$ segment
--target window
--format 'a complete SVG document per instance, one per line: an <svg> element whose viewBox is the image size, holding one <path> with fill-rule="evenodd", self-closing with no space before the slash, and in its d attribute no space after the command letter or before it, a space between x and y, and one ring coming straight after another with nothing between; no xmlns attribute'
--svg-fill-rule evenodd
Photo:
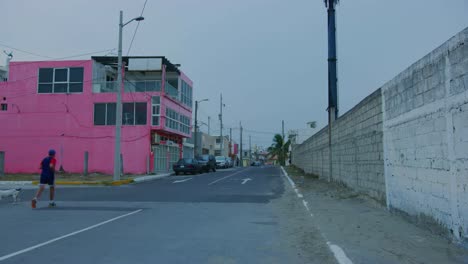
<svg viewBox="0 0 468 264"><path fill-rule="evenodd" d="M192 87L189 86L185 81L181 80L181 102L186 105L190 107L192 107Z"/></svg>
<svg viewBox="0 0 468 264"><path fill-rule="evenodd" d="M96 103L94 106L94 125L115 125L116 123L116 103Z"/></svg>
<svg viewBox="0 0 468 264"><path fill-rule="evenodd" d="M79 93L83 92L83 67L76 67L72 68L39 68L38 89L38 93Z"/></svg>
<svg viewBox="0 0 468 264"><path fill-rule="evenodd" d="M220 138L216 138L216 143L219 144L221 143L221 139Z"/></svg>
<svg viewBox="0 0 468 264"><path fill-rule="evenodd" d="M152 99L152 125L155 126L159 126L160 124L160 97L158 96L153 96Z"/></svg>
<svg viewBox="0 0 468 264"><path fill-rule="evenodd" d="M7 111L8 107L9 106L5 103L2 103L1 106L1 111Z"/></svg>
<svg viewBox="0 0 468 264"><path fill-rule="evenodd" d="M147 121L147 110L146 103L123 103L122 122L123 125L146 125Z"/></svg>
<svg viewBox="0 0 468 264"><path fill-rule="evenodd" d="M190 133L190 118L179 113L173 110L168 107L166 107L166 127L170 128L171 129L177 130L183 133L188 134Z"/></svg>

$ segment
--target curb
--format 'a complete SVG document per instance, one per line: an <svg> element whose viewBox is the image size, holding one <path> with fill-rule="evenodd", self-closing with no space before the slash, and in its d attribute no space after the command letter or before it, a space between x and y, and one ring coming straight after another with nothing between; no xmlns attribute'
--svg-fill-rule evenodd
<svg viewBox="0 0 468 264"><path fill-rule="evenodd" d="M171 173L165 173L167 174L155 175L151 175L139 177L133 179L134 182L137 183L145 182L159 179L167 177L168 177L173 174Z"/></svg>
<svg viewBox="0 0 468 264"><path fill-rule="evenodd" d="M129 179L116 181L56 181L55 184L57 185L61 185L76 186L81 185L96 186L100 185L107 186L118 186L130 184L135 183L140 183L159 179L167 177L173 174L171 173L165 173L167 174L155 175L149 175L137 177L133 179ZM0 186L13 186L20 185L24 186L29 185L35 186L39 184L39 181L0 181Z"/></svg>

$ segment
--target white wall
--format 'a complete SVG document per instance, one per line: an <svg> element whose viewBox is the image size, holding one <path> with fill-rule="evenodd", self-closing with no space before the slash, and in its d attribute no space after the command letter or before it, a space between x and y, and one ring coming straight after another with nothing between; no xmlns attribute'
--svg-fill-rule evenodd
<svg viewBox="0 0 468 264"><path fill-rule="evenodd" d="M453 232L456 237L468 238L468 95L468 28L467 28L400 74L382 87L383 94L385 171L387 190L387 201L390 208L401 210L413 216L424 218L430 217Z"/></svg>

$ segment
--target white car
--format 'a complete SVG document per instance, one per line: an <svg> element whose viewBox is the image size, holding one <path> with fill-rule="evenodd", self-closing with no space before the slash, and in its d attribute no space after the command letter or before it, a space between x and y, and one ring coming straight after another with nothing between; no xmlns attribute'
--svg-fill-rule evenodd
<svg viewBox="0 0 468 264"><path fill-rule="evenodd" d="M215 157L216 161L216 167L219 168L226 168L228 167L226 157L222 156L217 156Z"/></svg>

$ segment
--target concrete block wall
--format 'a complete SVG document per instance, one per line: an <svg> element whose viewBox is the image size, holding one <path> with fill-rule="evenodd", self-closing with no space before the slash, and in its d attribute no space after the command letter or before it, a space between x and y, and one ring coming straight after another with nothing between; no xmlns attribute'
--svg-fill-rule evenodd
<svg viewBox="0 0 468 264"><path fill-rule="evenodd" d="M468 27L401 73L382 87L384 106L384 139L385 171L387 186L388 206L405 212L411 216L431 218L448 229L458 238L468 238L468 158Z"/></svg>
<svg viewBox="0 0 468 264"><path fill-rule="evenodd" d="M385 201L385 188L383 158L382 115L382 109L381 90L379 89L370 95L349 111L335 121L332 127L332 172L331 179L344 184L351 188L375 198L383 202ZM316 174L323 178L329 178L329 167L328 126L327 126L300 145L293 146L292 163L301 168L306 172Z"/></svg>
<svg viewBox="0 0 468 264"><path fill-rule="evenodd" d="M388 208L402 212L418 220L436 222L459 239L468 239L468 27L402 72L334 122L332 128L332 179L341 182L354 189L386 202ZM306 172L316 174L323 178L330 177L328 158L328 127L325 127L300 145L293 146L293 164L301 168Z"/></svg>

